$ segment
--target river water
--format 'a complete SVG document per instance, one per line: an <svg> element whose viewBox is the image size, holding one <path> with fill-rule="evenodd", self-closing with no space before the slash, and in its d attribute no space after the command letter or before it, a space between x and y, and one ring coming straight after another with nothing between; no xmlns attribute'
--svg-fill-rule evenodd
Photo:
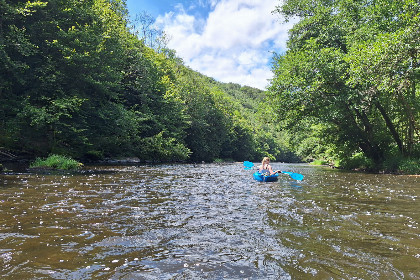
<svg viewBox="0 0 420 280"><path fill-rule="evenodd" d="M306 178L300 183L283 174L277 183L260 183L252 180L252 170L244 170L241 163L225 164L184 164L144 166L89 166L75 174L8 173L0 175L0 279L329 279L420 279L420 178L413 176L384 175L344 172L321 167L272 163L273 168L304 174Z"/></svg>

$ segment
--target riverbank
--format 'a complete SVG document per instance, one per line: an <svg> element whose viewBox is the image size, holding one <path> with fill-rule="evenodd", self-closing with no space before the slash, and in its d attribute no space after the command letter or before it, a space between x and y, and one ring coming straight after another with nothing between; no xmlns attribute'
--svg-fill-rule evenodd
<svg viewBox="0 0 420 280"><path fill-rule="evenodd" d="M319 160L315 160L308 164L315 166L322 166L329 167L333 169L338 169L359 172L379 174L411 175L420 175L420 159L393 158L385 161L380 165L375 165L371 162L365 159L363 160L344 162L340 162L328 161L323 159Z"/></svg>
<svg viewBox="0 0 420 280"><path fill-rule="evenodd" d="M409 159L403 160L395 158L397 159L389 160L381 167L373 168L371 164L367 164L366 161L353 162L350 164L339 163L322 159L313 161L308 164L315 166L323 166L335 169L366 173L381 174L410 175L420 175L420 165L419 160L415 160ZM173 161L169 162L165 161L147 160L142 160L137 157L122 157L118 158L108 158L93 160L80 160L79 162L84 165L135 165L175 163L192 163L196 164L207 163L203 161L199 162L177 161ZM9 152L6 156L4 152L0 154L0 172L12 170L12 171L21 172L27 170L36 159L23 154L19 155L15 155ZM216 159L211 163L219 163L219 164L236 162L232 159Z"/></svg>

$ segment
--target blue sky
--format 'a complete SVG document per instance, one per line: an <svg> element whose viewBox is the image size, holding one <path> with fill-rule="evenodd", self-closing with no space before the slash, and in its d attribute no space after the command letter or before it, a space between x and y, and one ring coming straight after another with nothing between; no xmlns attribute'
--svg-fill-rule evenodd
<svg viewBox="0 0 420 280"><path fill-rule="evenodd" d="M280 2L279 0L145 0L127 0L127 7L132 17L144 10L157 19L155 24L169 35L170 39L168 46L176 51L178 56L182 58L185 64L193 69L222 82L231 82L263 89L269 84L268 79L272 78L272 73L270 67L272 52L283 53L286 48L287 33L294 22L284 23L278 14L271 13Z"/></svg>

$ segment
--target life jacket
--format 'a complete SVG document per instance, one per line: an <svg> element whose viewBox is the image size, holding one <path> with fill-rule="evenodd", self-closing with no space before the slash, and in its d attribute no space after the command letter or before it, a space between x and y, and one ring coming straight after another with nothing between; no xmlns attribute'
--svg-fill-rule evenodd
<svg viewBox="0 0 420 280"><path fill-rule="evenodd" d="M267 169L265 169L263 165L262 168L263 166L263 169L258 172L261 174L265 174L270 175L270 170L269 172L268 167L270 165L265 165L266 168L267 166Z"/></svg>

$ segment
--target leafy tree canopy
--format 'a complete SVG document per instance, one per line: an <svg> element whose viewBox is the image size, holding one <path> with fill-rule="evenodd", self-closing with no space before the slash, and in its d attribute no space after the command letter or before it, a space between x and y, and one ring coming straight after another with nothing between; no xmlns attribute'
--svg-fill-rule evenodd
<svg viewBox="0 0 420 280"><path fill-rule="evenodd" d="M275 75L270 88L270 93L278 102L276 109L284 127L296 126L308 128L307 124L313 123L309 131L318 131L319 143L333 147L336 158L344 159L361 152L377 165L385 162L390 155L396 152L407 157L420 157L420 114L419 84L420 64L419 54L420 48L420 5L418 1L408 0L397 1L383 0L374 1L366 0L351 1L347 0L328 1L324 0L306 1L286 0L275 9L287 19L298 17L299 21L291 30L286 53L275 55L273 71ZM305 156L311 156L309 150Z"/></svg>

